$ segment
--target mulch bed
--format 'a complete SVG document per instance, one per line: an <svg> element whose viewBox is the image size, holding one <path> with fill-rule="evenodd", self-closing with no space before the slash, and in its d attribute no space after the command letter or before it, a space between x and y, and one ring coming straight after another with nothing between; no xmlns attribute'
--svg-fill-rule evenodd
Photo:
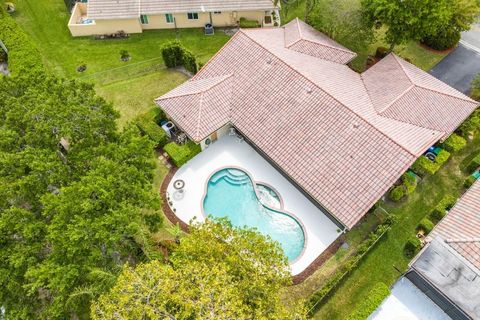
<svg viewBox="0 0 480 320"><path fill-rule="evenodd" d="M343 234L339 237L328 247L305 269L300 273L294 276L293 277L293 283L298 284L304 281L310 276L329 259L333 256L342 245L345 241L345 234Z"/></svg>
<svg viewBox="0 0 480 320"><path fill-rule="evenodd" d="M344 234L339 237L321 254L304 270L300 274L293 276L293 283L298 284L304 281L311 275L330 258L331 258L345 241L345 236ZM181 228L184 232L188 232L189 228L188 224L180 220L171 209L166 196L167 188L170 182L178 169L176 166L172 166L161 185L160 192L163 200L162 203L162 208L164 213L170 222L176 225L178 223Z"/></svg>
<svg viewBox="0 0 480 320"><path fill-rule="evenodd" d="M456 49L458 45L457 45L452 48L444 50L437 50L430 47L420 42L419 41L419 45L426 50L427 50L434 53L441 54L447 54L451 52L455 49Z"/></svg>

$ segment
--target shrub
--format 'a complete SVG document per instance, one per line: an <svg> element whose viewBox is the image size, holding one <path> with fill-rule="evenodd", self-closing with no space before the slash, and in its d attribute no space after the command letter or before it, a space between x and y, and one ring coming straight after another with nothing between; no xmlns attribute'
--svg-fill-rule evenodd
<svg viewBox="0 0 480 320"><path fill-rule="evenodd" d="M473 172L478 168L480 167L480 153L473 158L467 167L468 172Z"/></svg>
<svg viewBox="0 0 480 320"><path fill-rule="evenodd" d="M452 195L445 195L440 201L431 212L430 217L435 221L439 221L445 216L446 212L447 211L451 209L454 205L456 201L456 197Z"/></svg>
<svg viewBox="0 0 480 320"><path fill-rule="evenodd" d="M186 70L192 73L192 74L196 74L198 70L197 68L198 68L195 56L189 51L185 49L184 48L183 57L183 64Z"/></svg>
<svg viewBox="0 0 480 320"><path fill-rule="evenodd" d="M441 166L437 163L431 161L427 158L424 156L420 156L415 162L412 166L412 170L416 173L421 176L432 175L436 173L440 167Z"/></svg>
<svg viewBox="0 0 480 320"><path fill-rule="evenodd" d="M406 190L406 194L412 194L415 190L417 186L417 180L415 176L407 172L402 175L401 179Z"/></svg>
<svg viewBox="0 0 480 320"><path fill-rule="evenodd" d="M144 214L145 225L146 224L149 230L149 231L153 233L158 231L163 224L163 216L158 213L159 212L154 211Z"/></svg>
<svg viewBox="0 0 480 320"><path fill-rule="evenodd" d="M477 111L476 111L469 116L462 124L458 129L458 131L464 138L468 138L470 134L476 134L478 131L480 127L480 112L477 108Z"/></svg>
<svg viewBox="0 0 480 320"><path fill-rule="evenodd" d="M178 145L176 142L172 142L164 146L164 151L169 155L173 162L177 167L180 167L191 159L201 151L201 147L193 142L189 141L183 145Z"/></svg>
<svg viewBox="0 0 480 320"><path fill-rule="evenodd" d="M253 20L249 20L243 17L241 17L240 20L240 28L256 28L260 26L258 22L259 21Z"/></svg>
<svg viewBox="0 0 480 320"><path fill-rule="evenodd" d="M454 133L453 133L446 139L442 145L443 148L448 151L452 153L455 153L461 150L466 146L467 142L464 138Z"/></svg>
<svg viewBox="0 0 480 320"><path fill-rule="evenodd" d="M389 287L385 284L381 282L378 282L369 293L366 299L356 306L356 308L347 318L347 320L361 320L366 319L378 308L385 298L390 295L390 291Z"/></svg>
<svg viewBox="0 0 480 320"><path fill-rule="evenodd" d="M407 258L411 258L417 253L421 246L421 242L420 241L416 236L413 236L409 238L405 244L404 249L404 254Z"/></svg>
<svg viewBox="0 0 480 320"><path fill-rule="evenodd" d="M426 218L422 219L417 227L418 230L423 230L425 234L426 234L430 233L434 226L434 224L430 219Z"/></svg>
<svg viewBox="0 0 480 320"><path fill-rule="evenodd" d="M198 70L197 62L195 57L193 53L186 49L178 40L174 40L167 43L163 46L161 50L163 59L165 64L168 68L172 68L183 65L185 68L187 70L193 74L196 74Z"/></svg>
<svg viewBox="0 0 480 320"><path fill-rule="evenodd" d="M435 164L436 162L439 166L439 168L445 163L447 162L450 157L450 153L447 151L442 149L438 154L435 159Z"/></svg>
<svg viewBox="0 0 480 320"><path fill-rule="evenodd" d="M163 111L159 108L155 107L146 113L138 117L136 121L137 126L143 134L148 136L151 140L155 142L157 147L163 147L167 142L168 144L169 139L166 133L158 124L161 119L165 119L165 115Z"/></svg>
<svg viewBox="0 0 480 320"><path fill-rule="evenodd" d="M17 24L14 19L3 10L3 8L0 8L0 37L8 49L9 69L12 75L13 76L25 73L32 75L42 73L44 72L43 62L39 52L31 40Z"/></svg>
<svg viewBox="0 0 480 320"><path fill-rule="evenodd" d="M177 40L175 40L167 43L162 46L161 51L162 55L165 65L169 68L173 68L179 66L183 64L183 56L184 48L181 43Z"/></svg>
<svg viewBox="0 0 480 320"><path fill-rule="evenodd" d="M425 37L422 41L424 44L436 50L445 50L453 47L459 43L461 37L461 33L454 27L450 26L445 28L440 28L438 33L435 35Z"/></svg>
<svg viewBox="0 0 480 320"><path fill-rule="evenodd" d="M389 199L395 202L397 202L401 200L405 195L405 189L404 185L398 185L400 186L396 186L390 191L389 195Z"/></svg>
<svg viewBox="0 0 480 320"><path fill-rule="evenodd" d="M384 47L378 47L376 50L375 57L379 59L381 59L385 57L389 54L389 49Z"/></svg>
<svg viewBox="0 0 480 320"><path fill-rule="evenodd" d="M464 187L468 189L469 188L475 183L477 179L471 175L464 181Z"/></svg>

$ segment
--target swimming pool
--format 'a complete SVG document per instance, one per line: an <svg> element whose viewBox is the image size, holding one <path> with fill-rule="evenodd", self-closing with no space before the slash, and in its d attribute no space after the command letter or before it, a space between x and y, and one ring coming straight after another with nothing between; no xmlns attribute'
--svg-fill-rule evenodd
<svg viewBox="0 0 480 320"><path fill-rule="evenodd" d="M274 240L279 242L290 262L299 257L303 250L305 243L305 238L303 229L297 220L288 214L281 212L282 203L281 196L277 194L275 190L263 184L254 185L248 174L241 170L232 168L226 168L218 171L210 177L207 187L207 192L203 202L203 206L205 214L215 217L227 217L231 222L235 226L241 227L246 226L255 228L264 235L268 235Z"/></svg>

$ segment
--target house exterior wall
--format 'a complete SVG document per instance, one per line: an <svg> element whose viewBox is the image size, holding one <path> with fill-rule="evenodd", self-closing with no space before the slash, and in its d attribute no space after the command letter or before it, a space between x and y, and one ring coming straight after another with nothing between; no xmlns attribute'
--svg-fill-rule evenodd
<svg viewBox="0 0 480 320"><path fill-rule="evenodd" d="M261 25L266 12L262 10L254 11L224 11L219 14L211 13L211 21L209 12L198 12L198 20L189 20L186 13L174 13L175 23L167 23L165 14L151 15L147 15L148 19L148 24L141 24L140 18L126 19L97 20L92 24L78 24L77 22L82 15L86 15L86 5L83 3L77 3L74 8L68 26L73 37L82 36L97 35L115 33L119 31L123 31L127 33L140 33L144 30L161 29L186 28L202 28L208 23L212 22L215 27L219 27L236 26L241 17L251 20L257 20Z"/></svg>
<svg viewBox="0 0 480 320"><path fill-rule="evenodd" d="M202 150L206 149L209 145L205 143L207 139L210 139L210 144L214 143L217 140L229 134L230 132L230 128L232 128L231 124L226 124L215 132L215 133L212 134L207 138L202 141L201 141L200 145Z"/></svg>

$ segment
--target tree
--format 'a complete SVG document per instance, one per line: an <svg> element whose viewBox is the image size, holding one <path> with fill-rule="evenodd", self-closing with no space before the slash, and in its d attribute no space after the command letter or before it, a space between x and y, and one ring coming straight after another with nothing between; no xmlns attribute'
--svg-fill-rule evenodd
<svg viewBox="0 0 480 320"><path fill-rule="evenodd" d="M371 25L377 24L381 24L387 27L386 35L386 39L391 46L390 51L397 45L410 40L420 40L428 35L434 34L443 26L445 26L451 17L451 12L448 6L450 0L361 0L364 15Z"/></svg>
<svg viewBox="0 0 480 320"><path fill-rule="evenodd" d="M373 30L363 17L361 9L357 1L347 0L324 0L316 2L308 16L307 22L317 29L343 45L356 52L364 51L367 48L374 38Z"/></svg>
<svg viewBox="0 0 480 320"><path fill-rule="evenodd" d="M26 73L22 76L0 77L0 196L0 298L0 305L5 307L6 318L69 318L88 314L90 301L111 287L125 262L135 263L144 259L141 242L137 240L144 231L144 213L157 209L159 201L152 190L153 167L153 143L147 138L141 137L136 127L128 127L124 132L117 132L115 121L118 116L111 105L95 95L92 85L60 79L44 74L40 76ZM67 143L59 146L62 137Z"/></svg>
<svg viewBox="0 0 480 320"><path fill-rule="evenodd" d="M123 318L128 319L305 319L299 306L288 311L279 298L279 290L291 282L287 260L278 244L271 241L253 230L233 228L226 220L208 220L203 224L192 225L190 233L181 238L180 244L170 258L170 264L165 264L155 261L140 265L133 269L127 266L119 277L116 285L107 293L102 295L92 306L92 318L97 319Z"/></svg>

